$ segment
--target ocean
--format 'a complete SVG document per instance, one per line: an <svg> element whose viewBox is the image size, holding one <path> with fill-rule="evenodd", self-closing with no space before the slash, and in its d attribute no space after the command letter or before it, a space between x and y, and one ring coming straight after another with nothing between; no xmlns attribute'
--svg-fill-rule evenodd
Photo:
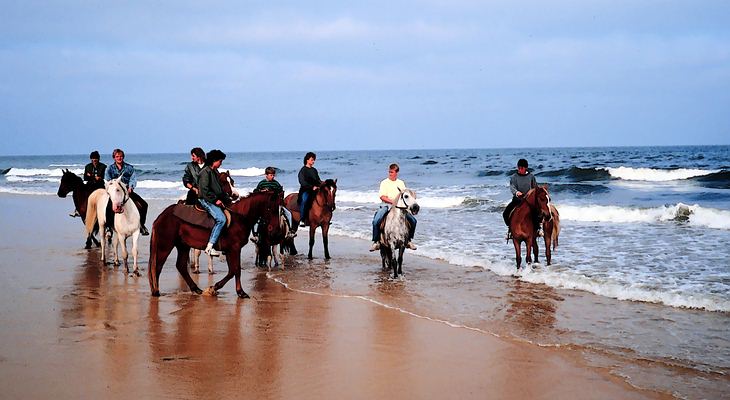
<svg viewBox="0 0 730 400"><path fill-rule="evenodd" d="M614 357L627 356L662 364L667 387L679 397L725 397L730 373L730 249L730 146L651 147L360 151L320 151L315 165L321 178L338 178L337 205L330 233L363 240L363 254L368 251L372 217L378 206L378 183L387 176L388 164L398 162L401 177L417 194L421 209L415 241L418 255L447 262L448 269L436 271L409 269L413 264L406 253L403 281L386 285L405 285L412 295L407 302L388 296L375 301L452 324L478 328L489 326L490 333L514 337L546 346L577 346ZM527 158L539 184L547 184L552 200L560 212L562 228L559 247L553 252L553 265L546 266L541 242L540 262L516 273L513 246L504 240L506 230L501 214L511 197L508 182L519 158ZM63 168L81 175L89 157L85 154L48 156L0 156L0 192L31 196L55 196ZM185 194L180 177L190 154L127 154L126 160L138 169L138 192L144 199L174 202ZM231 171L238 192L252 191L268 165L278 168L277 179L289 194L298 190L297 173L302 164L304 152L229 153L221 168ZM324 290L341 295L359 295L368 292L368 286L386 279L377 263L368 271L330 271L339 277L336 284L323 285L312 267L293 272L281 271L271 274L275 279L301 290ZM507 299L516 285L544 302L533 305L537 313L546 313L550 330L529 329L519 320L525 316L511 314ZM591 315L576 315L558 305L572 295L593 304ZM675 368L692 371L676 382L672 372ZM110 152L102 152L102 162L112 164ZM337 248L337 239L330 237L330 250ZM318 236L315 248L321 258L321 241ZM625 367L622 373L633 377L631 367ZM496 281L503 289L493 289ZM638 377L631 382L640 385Z"/></svg>

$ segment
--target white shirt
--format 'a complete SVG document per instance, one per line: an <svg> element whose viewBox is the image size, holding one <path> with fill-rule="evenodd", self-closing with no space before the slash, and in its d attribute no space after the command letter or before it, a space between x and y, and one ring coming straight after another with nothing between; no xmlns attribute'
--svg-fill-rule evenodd
<svg viewBox="0 0 730 400"><path fill-rule="evenodd" d="M399 193L399 189L404 190L406 187L405 183L400 179L397 179L394 181L387 178L380 182L379 196L386 196L393 201L398 197Z"/></svg>

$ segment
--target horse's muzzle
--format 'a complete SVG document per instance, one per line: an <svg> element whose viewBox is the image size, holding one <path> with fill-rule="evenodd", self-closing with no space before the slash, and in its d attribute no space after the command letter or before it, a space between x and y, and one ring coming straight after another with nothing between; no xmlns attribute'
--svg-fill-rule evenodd
<svg viewBox="0 0 730 400"><path fill-rule="evenodd" d="M413 204L410 208L411 211L413 215L417 215L420 210L420 206L417 204Z"/></svg>
<svg viewBox="0 0 730 400"><path fill-rule="evenodd" d="M118 207L120 208L114 208L113 210L115 213L120 214L124 212L124 210L123 206Z"/></svg>

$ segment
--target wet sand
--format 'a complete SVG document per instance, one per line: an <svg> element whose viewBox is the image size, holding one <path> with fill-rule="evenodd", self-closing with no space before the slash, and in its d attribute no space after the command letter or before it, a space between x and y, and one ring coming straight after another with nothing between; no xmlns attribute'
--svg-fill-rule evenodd
<svg viewBox="0 0 730 400"><path fill-rule="evenodd" d="M84 250L82 223L65 215L73 208L70 199L38 196L0 195L0 215L4 225L0 247L0 322L0 388L3 398L201 398L382 398L394 396L409 398L552 398L620 399L668 398L654 392L636 389L601 368L588 367L579 355L567 348L545 348L420 318L353 297L325 296L292 291L244 261L243 286L253 299L237 299L232 281L215 297L191 295L169 259L161 276L162 298L151 298L146 273L149 239L140 240L141 278L127 277L121 268L101 265L98 249ZM224 265L217 261L215 275L202 274L195 277L203 288L223 277ZM337 253L361 251L352 246L339 245ZM245 246L243 260L253 260L252 248ZM150 221L159 213L159 206L151 207ZM348 268L334 259L329 268ZM306 239L300 236L298 243L301 251Z"/></svg>

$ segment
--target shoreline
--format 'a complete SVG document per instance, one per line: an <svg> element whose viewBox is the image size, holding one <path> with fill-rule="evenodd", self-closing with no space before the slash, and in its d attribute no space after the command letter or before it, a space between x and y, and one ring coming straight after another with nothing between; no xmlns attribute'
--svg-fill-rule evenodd
<svg viewBox="0 0 730 400"><path fill-rule="evenodd" d="M673 398L667 394L638 389L605 369L587 365L580 353L569 348L550 348L462 328L455 328L365 301L328 295L313 295L286 288L272 278L292 278L288 284L298 285L311 269L357 269L360 262L379 269L376 255L359 255L357 239L330 241L333 257L346 256L333 262L296 260L293 268L266 273L244 262L243 285L253 300L238 300L230 281L217 298L191 295L169 259L161 276L162 298L151 299L146 275L149 239L140 239L141 278L128 278L120 269L101 266L97 250L83 251L82 224L65 216L72 201L0 194L1 216L6 225L2 249L4 293L0 294L3 327L0 337L0 384L6 396L75 398L101 395L113 398L160 395L189 398L212 394L224 398L250 396L314 398L341 397L367 398L400 395L410 398L445 397L551 398L568 396L580 398ZM378 286L381 297L408 302L412 300L387 282ZM216 275L201 274L194 278L203 286L222 277L223 265L216 261ZM440 261L407 256L409 268ZM329 288L334 293L356 284L345 279ZM242 259L253 259L252 246L245 246ZM43 232L42 246L27 240ZM316 237L315 256L321 256L321 236ZM160 210L151 204L149 225ZM301 232L296 245L306 243Z"/></svg>

